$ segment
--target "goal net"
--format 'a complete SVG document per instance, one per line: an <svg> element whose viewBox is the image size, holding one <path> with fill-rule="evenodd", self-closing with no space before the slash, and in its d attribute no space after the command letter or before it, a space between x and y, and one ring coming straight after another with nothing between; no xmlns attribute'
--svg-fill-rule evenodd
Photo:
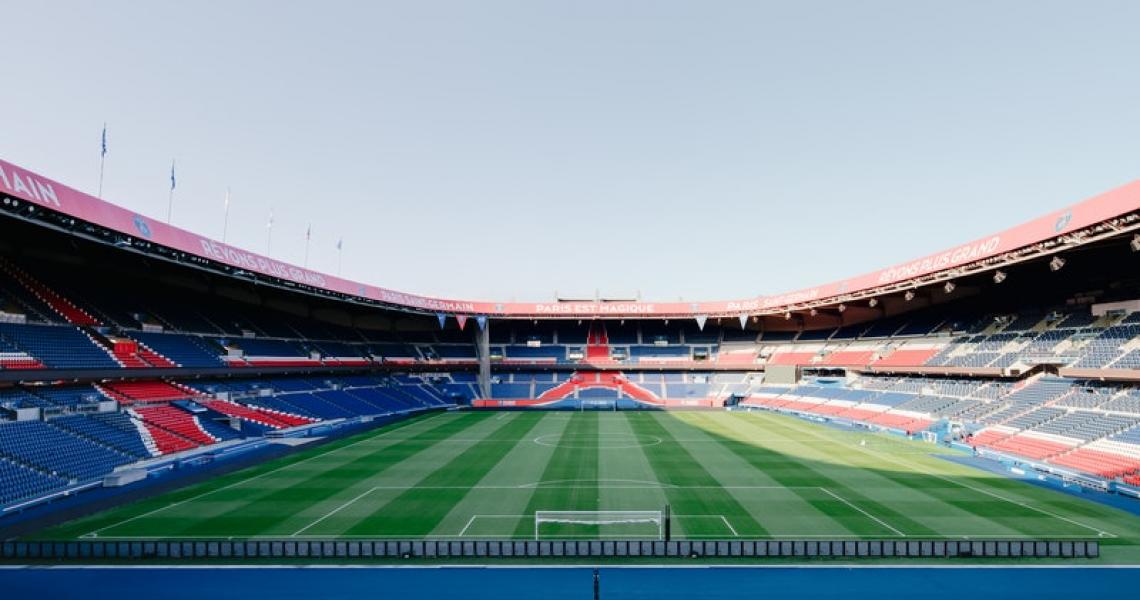
<svg viewBox="0 0 1140 600"><path fill-rule="evenodd" d="M663 511L601 511L535 511L535 539L582 538L594 538L665 539L665 519Z"/></svg>
<svg viewBox="0 0 1140 600"><path fill-rule="evenodd" d="M583 412L588 411L617 411L617 400L611 399L579 399L579 411Z"/></svg>

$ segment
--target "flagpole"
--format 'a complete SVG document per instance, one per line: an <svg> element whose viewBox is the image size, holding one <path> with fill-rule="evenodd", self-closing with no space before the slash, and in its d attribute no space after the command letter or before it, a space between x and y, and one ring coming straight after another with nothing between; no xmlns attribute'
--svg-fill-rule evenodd
<svg viewBox="0 0 1140 600"><path fill-rule="evenodd" d="M341 276L342 264L342 254L343 238L338 240L337 248L338 254L338 264L337 273L338 277Z"/></svg>
<svg viewBox="0 0 1140 600"><path fill-rule="evenodd" d="M303 267L307 268L309 256L310 243L311 239L311 223L308 227L306 234L306 240L305 249L304 260Z"/></svg>
<svg viewBox="0 0 1140 600"><path fill-rule="evenodd" d="M271 206L267 228L267 248L266 255L271 257L271 241L272 237L273 217L273 210Z"/></svg>
<svg viewBox="0 0 1140 600"><path fill-rule="evenodd" d="M176 185L175 180L175 161L172 159L171 176L171 186L168 201L168 214L166 222L170 225L172 218L172 211L174 195Z"/></svg>
<svg viewBox="0 0 1140 600"><path fill-rule="evenodd" d="M105 121L102 133L101 148L101 154L100 169L98 193L97 197L101 199L102 195L104 181L105 159L107 152L106 127L106 123Z"/></svg>
<svg viewBox="0 0 1140 600"><path fill-rule="evenodd" d="M230 205L230 189L231 188L227 187L225 199L224 221L223 226L223 231L222 242L225 243L227 238L228 228L228 220Z"/></svg>

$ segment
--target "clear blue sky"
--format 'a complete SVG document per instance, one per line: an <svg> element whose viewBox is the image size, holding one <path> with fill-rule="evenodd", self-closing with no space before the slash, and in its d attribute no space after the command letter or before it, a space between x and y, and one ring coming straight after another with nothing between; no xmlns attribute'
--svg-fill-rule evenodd
<svg viewBox="0 0 1140 600"><path fill-rule="evenodd" d="M98 185L99 135L104 120L110 129L105 198L151 216L165 217L170 159L179 161L174 224L220 238L225 188L234 190L229 241L264 252L269 206L276 211L272 255L300 264L306 226L314 225L311 267L336 272L336 238L345 238L344 276L406 291L474 299L547 300L554 293L642 294L647 300L722 299L783 292L872 270L987 234L1140 177L1140 2L1003 1L785 2L648 1L168 2L0 2L3 37L1 157L92 193Z"/></svg>

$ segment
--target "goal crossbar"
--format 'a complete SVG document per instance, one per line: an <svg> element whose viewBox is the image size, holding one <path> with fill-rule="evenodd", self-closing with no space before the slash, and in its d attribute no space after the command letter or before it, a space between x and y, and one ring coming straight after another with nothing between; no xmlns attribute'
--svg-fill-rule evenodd
<svg viewBox="0 0 1140 600"><path fill-rule="evenodd" d="M535 512L535 540L540 539L541 528L543 524L610 525L641 524L651 524L655 526L657 539L664 539L665 520L664 511L631 511L627 510L569 511L540 510Z"/></svg>

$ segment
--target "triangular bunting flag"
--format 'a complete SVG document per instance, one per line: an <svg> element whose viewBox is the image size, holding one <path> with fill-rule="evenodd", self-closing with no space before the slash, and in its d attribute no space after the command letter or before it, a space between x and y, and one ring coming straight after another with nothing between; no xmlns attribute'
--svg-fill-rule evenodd
<svg viewBox="0 0 1140 600"><path fill-rule="evenodd" d="M465 325L468 319L468 315L456 315L455 317L460 330L464 330Z"/></svg>
<svg viewBox="0 0 1140 600"><path fill-rule="evenodd" d="M476 321L481 331L485 329L488 321L488 317L483 315L476 316Z"/></svg>
<svg viewBox="0 0 1140 600"><path fill-rule="evenodd" d="M439 323L441 329L445 328L446 321L447 317L447 315L443 313L437 313L437 316Z"/></svg>
<svg viewBox="0 0 1140 600"><path fill-rule="evenodd" d="M749 317L748 315L744 314L743 314L739 316L740 323L743 330L744 329L746 328Z"/></svg>
<svg viewBox="0 0 1140 600"><path fill-rule="evenodd" d="M695 318L699 328L702 332L708 317L707 315L697 315Z"/></svg>

